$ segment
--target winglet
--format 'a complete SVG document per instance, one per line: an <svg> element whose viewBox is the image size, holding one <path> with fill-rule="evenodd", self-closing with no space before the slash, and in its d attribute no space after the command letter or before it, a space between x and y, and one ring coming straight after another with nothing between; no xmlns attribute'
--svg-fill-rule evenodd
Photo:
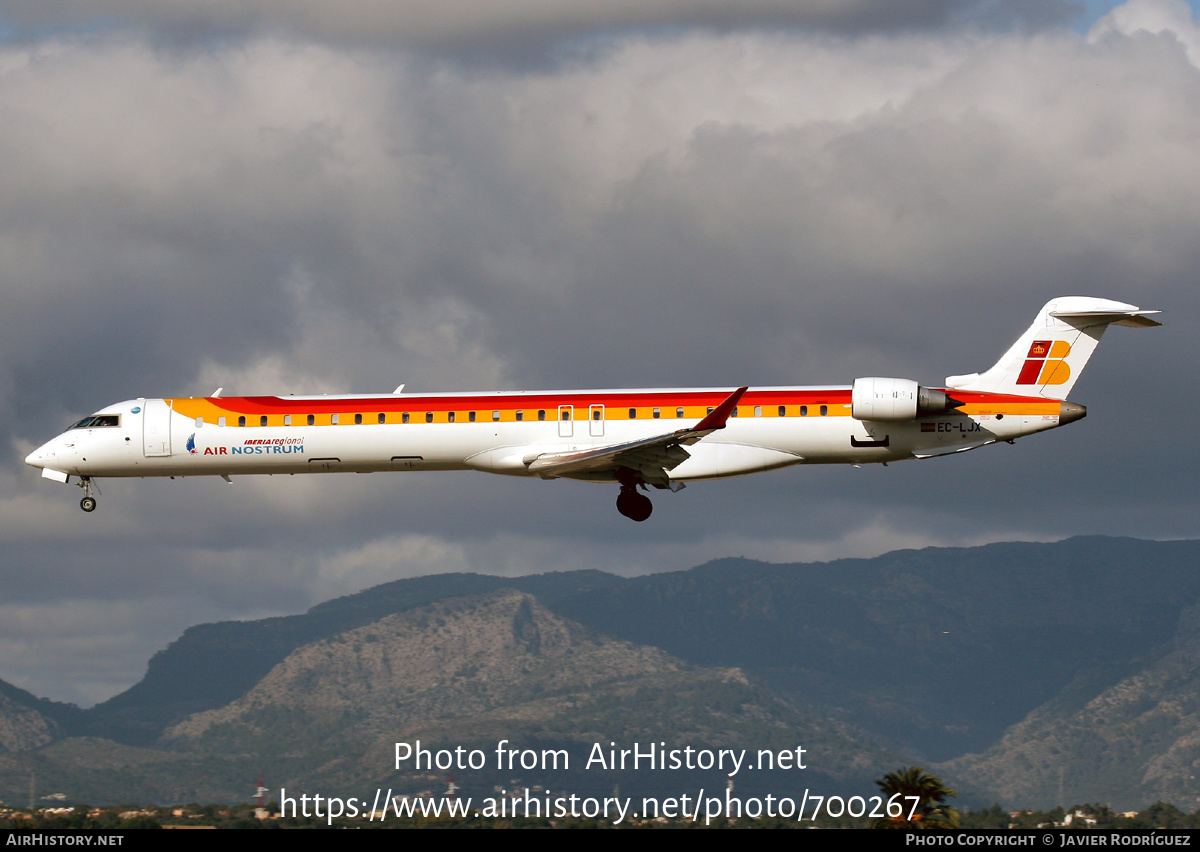
<svg viewBox="0 0 1200 852"><path fill-rule="evenodd" d="M734 392L721 403L697 425L688 431L693 432L709 431L725 428L727 420L735 407L749 387L741 387Z"/></svg>

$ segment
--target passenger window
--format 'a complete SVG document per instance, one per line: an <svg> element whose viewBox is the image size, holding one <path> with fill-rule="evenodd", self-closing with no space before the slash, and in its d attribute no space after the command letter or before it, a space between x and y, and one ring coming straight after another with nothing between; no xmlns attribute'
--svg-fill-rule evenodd
<svg viewBox="0 0 1200 852"><path fill-rule="evenodd" d="M238 423L238 427L246 427L246 416L239 416Z"/></svg>
<svg viewBox="0 0 1200 852"><path fill-rule="evenodd" d="M361 425L363 421L362 413L355 413L355 425Z"/></svg>
<svg viewBox="0 0 1200 852"><path fill-rule="evenodd" d="M657 419L661 417L661 408L654 408L652 411L652 417Z"/></svg>
<svg viewBox="0 0 1200 852"><path fill-rule="evenodd" d="M434 419L434 415L433 412L426 412L425 418L427 423L432 423Z"/></svg>
<svg viewBox="0 0 1200 852"><path fill-rule="evenodd" d="M378 424L386 424L386 415L383 413L378 413Z"/></svg>
<svg viewBox="0 0 1200 852"><path fill-rule="evenodd" d="M732 410L731 416L735 418L739 416L739 411L738 407L735 406Z"/></svg>
<svg viewBox="0 0 1200 852"><path fill-rule="evenodd" d="M803 404L800 408L800 417L804 417L808 415L808 406Z"/></svg>
<svg viewBox="0 0 1200 852"><path fill-rule="evenodd" d="M543 421L546 419L545 416L546 413L545 410L539 410L538 413L538 419L539 421Z"/></svg>
<svg viewBox="0 0 1200 852"><path fill-rule="evenodd" d="M714 411L714 407L710 406L708 407L707 408L707 414L711 415Z"/></svg>
<svg viewBox="0 0 1200 852"><path fill-rule="evenodd" d="M451 411L452 412L448 412L448 422L452 422L451 423L455 422L455 412Z"/></svg>
<svg viewBox="0 0 1200 852"><path fill-rule="evenodd" d="M308 425L315 425L315 416L312 414L308 414L306 420Z"/></svg>
<svg viewBox="0 0 1200 852"><path fill-rule="evenodd" d="M516 420L519 421L523 421L523 410L517 410L516 413Z"/></svg>
<svg viewBox="0 0 1200 852"><path fill-rule="evenodd" d="M264 427L267 426L268 420L268 416L264 415L260 417L260 426Z"/></svg>
<svg viewBox="0 0 1200 852"><path fill-rule="evenodd" d="M470 411L468 417L469 422L476 422L476 411Z"/></svg>
<svg viewBox="0 0 1200 852"><path fill-rule="evenodd" d="M198 428L202 427L204 423L203 417L201 415L195 419L195 426Z"/></svg>
<svg viewBox="0 0 1200 852"><path fill-rule="evenodd" d="M778 417L782 417L786 416L786 407L781 404L778 408Z"/></svg>
<svg viewBox="0 0 1200 852"><path fill-rule="evenodd" d="M410 423L410 412L402 412L402 423Z"/></svg>
<svg viewBox="0 0 1200 852"><path fill-rule="evenodd" d="M754 417L762 417L762 406L754 406Z"/></svg>
<svg viewBox="0 0 1200 852"><path fill-rule="evenodd" d="M500 411L494 410L492 413L492 420L497 423L500 419Z"/></svg>
<svg viewBox="0 0 1200 852"><path fill-rule="evenodd" d="M331 425L338 425L339 421L339 415L335 413L331 417Z"/></svg>
<svg viewBox="0 0 1200 852"><path fill-rule="evenodd" d="M820 416L826 416L828 412L828 408L827 405L820 405Z"/></svg>
<svg viewBox="0 0 1200 852"><path fill-rule="evenodd" d="M637 413L636 409L630 408L628 413L629 419L636 419Z"/></svg>
<svg viewBox="0 0 1200 852"><path fill-rule="evenodd" d="M223 415L218 418L218 426L223 427L226 425L226 419Z"/></svg>
<svg viewBox="0 0 1200 852"><path fill-rule="evenodd" d="M284 416L284 426L292 426L292 418L290 414Z"/></svg>
<svg viewBox="0 0 1200 852"><path fill-rule="evenodd" d="M685 416L683 407L678 407L677 410L677 418L682 418Z"/></svg>

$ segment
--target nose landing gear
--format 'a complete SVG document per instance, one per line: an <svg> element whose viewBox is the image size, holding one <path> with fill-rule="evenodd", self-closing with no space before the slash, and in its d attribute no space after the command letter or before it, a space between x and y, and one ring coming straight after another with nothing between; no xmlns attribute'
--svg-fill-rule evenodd
<svg viewBox="0 0 1200 852"><path fill-rule="evenodd" d="M83 511L89 513L95 510L97 506L97 500L92 495L93 488L99 494L99 486L92 481L91 477L84 476L80 478L78 485L84 489L85 495L80 502L80 506Z"/></svg>
<svg viewBox="0 0 1200 852"><path fill-rule="evenodd" d="M622 485L616 504L618 511L623 515L637 522L642 522L649 518L653 510L653 505L649 498L642 494L638 493L636 484L627 483Z"/></svg>

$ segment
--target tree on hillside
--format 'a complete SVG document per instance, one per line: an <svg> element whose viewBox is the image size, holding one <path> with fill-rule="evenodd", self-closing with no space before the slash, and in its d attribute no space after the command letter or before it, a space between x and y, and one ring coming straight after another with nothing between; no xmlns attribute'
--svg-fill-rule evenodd
<svg viewBox="0 0 1200 852"><path fill-rule="evenodd" d="M926 773L922 767L902 767L886 774L876 782L886 802L892 799L902 807L903 813L896 817L878 819L874 825L878 828L957 828L959 823L959 812L947 804L947 800L957 796L956 792L948 787L936 776ZM914 810L912 800L913 796L917 797L917 804Z"/></svg>

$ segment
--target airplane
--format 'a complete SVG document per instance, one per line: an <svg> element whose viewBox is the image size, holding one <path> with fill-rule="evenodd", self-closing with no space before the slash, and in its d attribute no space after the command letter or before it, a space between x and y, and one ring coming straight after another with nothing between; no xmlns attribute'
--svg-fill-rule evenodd
<svg viewBox="0 0 1200 852"><path fill-rule="evenodd" d="M1147 327L1162 325L1148 311L1107 299L1074 296L1051 299L1016 343L986 372L947 377L943 387L925 387L908 378L863 377L846 386L540 391L471 393L403 394L404 385L387 395L221 397L139 398L110 405L81 420L28 455L26 463L42 470L42 476L65 484L74 475L85 492L80 504L85 513L96 509L97 477L214 476L230 481L236 475L433 470L469 470L546 479L562 478L619 484L617 511L637 522L652 515L649 488L678 491L688 482L749 474L801 464L870 464L945 456L1055 428L1084 418L1087 409L1066 399L1108 325Z"/></svg>

